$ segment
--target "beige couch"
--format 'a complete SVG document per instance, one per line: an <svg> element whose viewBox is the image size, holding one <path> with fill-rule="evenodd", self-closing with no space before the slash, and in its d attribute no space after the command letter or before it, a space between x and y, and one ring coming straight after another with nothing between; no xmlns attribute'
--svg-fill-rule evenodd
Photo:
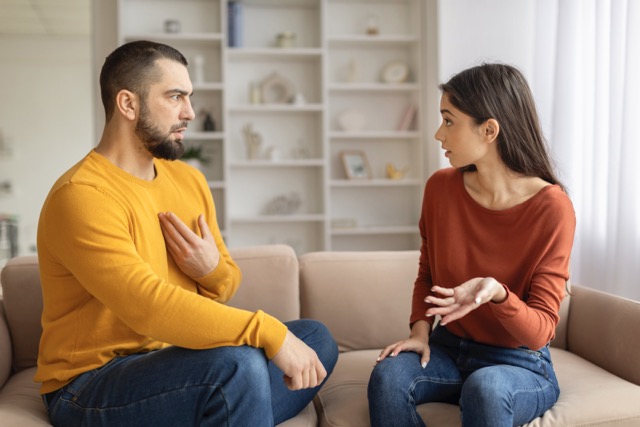
<svg viewBox="0 0 640 427"><path fill-rule="evenodd" d="M231 254L244 272L243 284L231 304L251 310L261 308L285 321L301 317L315 318L324 322L332 332L342 352L334 372L322 389L315 402L299 415L280 426L369 426L365 386L380 347L407 335L412 284L417 271L418 253L414 251L400 252L317 252L297 257L291 248L281 245L233 249ZM574 285L570 298L565 303L563 317L551 350L561 387L560 399L553 408L527 426L640 426L640 303L631 301ZM49 425L44 408L38 396L38 386L32 382L40 330L41 297L36 257L24 257L11 260L1 274L4 301L0 309L0 426L28 427ZM427 404L418 408L429 427L460 426L457 405Z"/></svg>

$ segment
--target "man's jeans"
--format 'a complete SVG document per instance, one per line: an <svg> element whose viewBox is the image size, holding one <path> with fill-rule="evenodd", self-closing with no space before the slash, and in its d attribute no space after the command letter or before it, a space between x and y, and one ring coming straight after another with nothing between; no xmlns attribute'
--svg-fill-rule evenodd
<svg viewBox="0 0 640 427"><path fill-rule="evenodd" d="M442 326L435 328L430 338L430 360L425 369L421 368L419 355L412 352L404 352L392 357L388 357L378 364L372 373L368 387L369 407L372 426L397 427L425 426L416 409L416 405L429 402L439 402L460 404L463 427L508 427L522 425L541 415L557 401L559 389L547 346L537 352L525 348L511 349L479 344L469 340L461 339L450 333Z"/></svg>
<svg viewBox="0 0 640 427"><path fill-rule="evenodd" d="M217 426L272 426L296 415L312 400L319 388L291 391L284 384L283 373L265 357L263 350L247 346L223 347L207 350L195 350L173 347L151 352L117 357L101 368L82 374L66 386L44 398L52 423L56 426L106 426L110 427L135 426ZM325 326L313 320L297 320L285 323L291 332L315 350L328 373L332 372L338 356L337 346Z"/></svg>

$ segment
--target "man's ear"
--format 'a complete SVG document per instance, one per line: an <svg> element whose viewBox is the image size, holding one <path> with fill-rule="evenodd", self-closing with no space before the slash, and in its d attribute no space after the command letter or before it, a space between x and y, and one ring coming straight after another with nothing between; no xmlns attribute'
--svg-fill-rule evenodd
<svg viewBox="0 0 640 427"><path fill-rule="evenodd" d="M496 141L500 131L500 127L498 122L495 119L491 118L484 123L483 128L483 135L488 143L492 143Z"/></svg>
<svg viewBox="0 0 640 427"><path fill-rule="evenodd" d="M119 113L123 116L129 120L133 121L137 118L139 111L139 97L134 93L123 88L116 96L116 107Z"/></svg>

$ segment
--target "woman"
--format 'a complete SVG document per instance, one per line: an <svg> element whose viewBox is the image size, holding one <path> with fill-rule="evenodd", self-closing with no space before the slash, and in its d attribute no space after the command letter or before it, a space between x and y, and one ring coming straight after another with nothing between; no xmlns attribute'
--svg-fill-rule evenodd
<svg viewBox="0 0 640 427"><path fill-rule="evenodd" d="M429 401L460 404L462 425L493 427L522 425L543 414L556 402L560 391L547 348L559 319L558 310L564 296L575 226L575 215L571 202L554 174L541 131L532 95L523 75L511 66L499 64L484 64L461 72L440 87L442 123L436 134L452 167L436 172L426 184L419 226L422 242L418 276L414 285L409 338L389 345L381 353L370 379L368 391L372 426L425 426L415 406ZM434 327L435 315L442 320Z"/></svg>

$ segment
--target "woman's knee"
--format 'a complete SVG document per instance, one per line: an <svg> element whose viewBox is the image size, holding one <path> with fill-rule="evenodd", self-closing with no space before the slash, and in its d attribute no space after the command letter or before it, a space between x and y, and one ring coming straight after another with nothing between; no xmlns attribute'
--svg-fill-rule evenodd
<svg viewBox="0 0 640 427"><path fill-rule="evenodd" d="M401 353L396 356L388 357L376 364L371 374L368 387L368 392L371 397L381 392L395 394L403 394L409 391L411 384L415 381L414 375L408 372L407 367L419 355L412 353Z"/></svg>

